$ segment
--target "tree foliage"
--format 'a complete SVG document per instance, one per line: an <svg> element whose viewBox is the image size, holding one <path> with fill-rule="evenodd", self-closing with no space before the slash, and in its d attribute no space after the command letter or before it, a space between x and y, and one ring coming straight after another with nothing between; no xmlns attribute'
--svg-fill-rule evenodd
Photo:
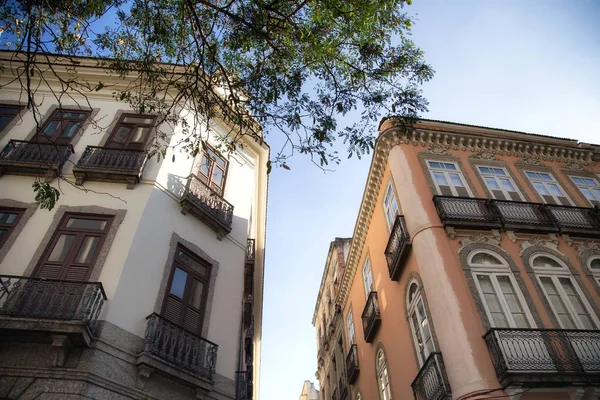
<svg viewBox="0 0 600 400"><path fill-rule="evenodd" d="M97 67L127 78L127 86L114 91L115 99L128 102L138 112L159 114L158 123L181 124L187 137L179 146L194 156L202 147L197 125L218 117L228 121L233 128L223 145L232 149L243 135L258 139L273 133L285 135L285 144L273 154L272 163L281 165L293 153L306 153L321 166L340 161L333 144L339 138L346 144L348 156L366 154L374 144L375 124L383 114L401 115L412 121L427 105L419 86L432 77L433 71L423 58L423 53L410 39L411 18L404 11L410 0L40 0L0 0L0 23L3 27L1 46L15 51L15 61L24 64L18 77L31 109L36 110L35 92L45 83L32 84L32 76L54 73L62 86L54 95L59 102L68 97L80 100L95 91L106 89L104 82L89 82L75 71L67 79L55 72L48 54L97 57ZM157 135L152 152L164 156L167 144L165 136ZM199 116L191 126L182 117L182 107ZM357 122L347 127L343 119L350 114Z"/></svg>

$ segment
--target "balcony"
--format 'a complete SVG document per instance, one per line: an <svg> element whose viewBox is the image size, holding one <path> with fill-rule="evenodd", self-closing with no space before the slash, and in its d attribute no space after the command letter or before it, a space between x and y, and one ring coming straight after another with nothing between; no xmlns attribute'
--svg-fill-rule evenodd
<svg viewBox="0 0 600 400"><path fill-rule="evenodd" d="M562 206L545 204L459 197L441 196L434 196L433 200L440 218L444 225L453 227L485 230L492 229L512 230L521 232L542 231L588 237L600 237L600 210L597 206L593 208Z"/></svg>
<svg viewBox="0 0 600 400"><path fill-rule="evenodd" d="M217 193L206 185L200 179L192 174L188 179L184 193L180 200L181 208L181 212L184 214L190 213L211 227L216 232L219 240L230 232L233 218L233 206L225 200Z"/></svg>
<svg viewBox="0 0 600 400"><path fill-rule="evenodd" d="M117 149L93 146L87 146L83 154L73 169L77 185L81 185L87 180L110 182L121 182L126 183L128 189L133 189L136 184L141 180L142 172L147 160L147 155L145 151L141 150L133 150Z"/></svg>
<svg viewBox="0 0 600 400"><path fill-rule="evenodd" d="M0 275L0 336L12 336L22 338L29 332L35 331L53 335L64 335L70 338L71 342L77 345L90 345L93 331L105 301L107 299L102 286L100 282L87 282L55 280L18 276Z"/></svg>
<svg viewBox="0 0 600 400"><path fill-rule="evenodd" d="M255 260L255 239L247 239L246 258L246 263L251 263L253 264Z"/></svg>
<svg viewBox="0 0 600 400"><path fill-rule="evenodd" d="M372 342L377 331L381 323L381 319L380 310L378 304L377 292L371 291L369 295L364 309L362 315L362 321L364 336L365 341L368 343Z"/></svg>
<svg viewBox="0 0 600 400"><path fill-rule="evenodd" d="M560 330L538 329L500 329L492 328L484 336L499 382L505 386L513 384L534 386L539 387L541 383L559 385L572 384L576 385L585 384L600 384L600 330Z"/></svg>
<svg viewBox="0 0 600 400"><path fill-rule="evenodd" d="M346 360L346 371L348 382L348 384L353 384L356 380L359 374L360 370L359 365L357 345L356 344L352 344L348 353Z"/></svg>
<svg viewBox="0 0 600 400"><path fill-rule="evenodd" d="M339 391L339 400L347 400L348 396L348 388L344 376L340 376L338 385Z"/></svg>
<svg viewBox="0 0 600 400"><path fill-rule="evenodd" d="M7 174L45 176L47 182L49 182L60 174L64 164L74 151L71 145L59 145L52 143L44 143L16 140L10 140L0 153L0 175Z"/></svg>
<svg viewBox="0 0 600 400"><path fill-rule="evenodd" d="M191 374L212 382L214 376L217 358L218 345L213 343L190 332L154 313L149 316L145 335L143 352L138 358L138 364L148 364L154 368L158 368L173 375L179 375L179 370L183 369ZM158 365L153 358L143 357L146 355L150 355L162 361L168 362L167 366Z"/></svg>
<svg viewBox="0 0 600 400"><path fill-rule="evenodd" d="M441 353L431 353L427 359L414 380L411 385L415 400L439 400L451 398L451 392L443 360Z"/></svg>
<svg viewBox="0 0 600 400"><path fill-rule="evenodd" d="M385 254L388 266L389 275L392 280L397 281L400 275L402 268L402 264L409 251L411 246L410 241L410 237L406 228L404 216L397 215L395 221L385 250Z"/></svg>
<svg viewBox="0 0 600 400"><path fill-rule="evenodd" d="M252 383L250 377L250 371L236 371L236 383L235 400L250 400L252 397Z"/></svg>

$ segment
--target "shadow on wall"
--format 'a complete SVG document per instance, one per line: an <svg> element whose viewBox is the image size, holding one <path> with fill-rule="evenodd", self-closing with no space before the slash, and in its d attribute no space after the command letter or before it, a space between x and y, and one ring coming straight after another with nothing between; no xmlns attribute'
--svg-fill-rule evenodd
<svg viewBox="0 0 600 400"><path fill-rule="evenodd" d="M167 189L172 193L179 198L183 196L185 189L188 177L186 176L180 176L168 173L167 182Z"/></svg>

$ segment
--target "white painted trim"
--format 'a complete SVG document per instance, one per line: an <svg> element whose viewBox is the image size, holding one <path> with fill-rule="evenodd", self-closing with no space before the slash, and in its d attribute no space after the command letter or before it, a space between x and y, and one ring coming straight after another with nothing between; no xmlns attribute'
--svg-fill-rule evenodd
<svg viewBox="0 0 600 400"><path fill-rule="evenodd" d="M448 175L448 171L444 169L432 169L429 163L432 162L440 163L453 164L456 168L455 174L457 173L468 193L470 197L474 197L470 187L467 182L463 173L458 163L454 161L442 160L429 159L425 159L425 163L430 174L438 195L442 194L439 187L438 183L435 177L433 171L443 173L453 195L454 196L459 196L457 191L451 180Z"/></svg>
<svg viewBox="0 0 600 400"><path fill-rule="evenodd" d="M553 173L546 171L540 171L524 169L523 171L525 176L529 181L544 203L546 203L543 193L539 193L538 189L535 186L534 182L542 184L550 194L551 197L553 198L557 205L562 205L559 199L554 195L548 189L546 185L546 181L533 179L526 174L529 172L539 174L543 173L544 174L548 174L552 179L552 183L556 185L561 191L564 197L569 201L570 205L574 206L575 205L571 198L569 197L567 193L557 180Z"/></svg>
<svg viewBox="0 0 600 400"><path fill-rule="evenodd" d="M506 168L501 166L483 165L477 164L477 170L482 180L488 189L491 196L495 199L494 190L490 188L485 178L488 177L493 178L496 182L503 194L506 198L506 200L512 200L508 192L499 181L499 175L490 174L484 174L481 170L481 168L487 168L491 169L495 168L498 169L502 169L505 173L504 178L508 179L519 196L522 202L525 199L523 195L509 173Z"/></svg>

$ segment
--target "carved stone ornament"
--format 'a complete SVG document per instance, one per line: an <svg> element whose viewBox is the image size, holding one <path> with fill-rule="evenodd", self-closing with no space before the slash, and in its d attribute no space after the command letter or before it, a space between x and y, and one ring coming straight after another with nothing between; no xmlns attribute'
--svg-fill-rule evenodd
<svg viewBox="0 0 600 400"><path fill-rule="evenodd" d="M548 248L555 251L558 251L558 240L554 237L550 237L550 240L544 240L538 236L534 236L526 240L521 243L521 255L524 250L532 246L539 246Z"/></svg>
<svg viewBox="0 0 600 400"><path fill-rule="evenodd" d="M584 163L578 162L573 160L565 164L563 168L566 169L576 171L586 171L586 167Z"/></svg>
<svg viewBox="0 0 600 400"><path fill-rule="evenodd" d="M492 152L479 152L470 156L470 158L474 159L485 160L497 160L497 159L496 155Z"/></svg>
<svg viewBox="0 0 600 400"><path fill-rule="evenodd" d="M446 148L445 146L441 145L435 145L435 144L422 151L422 153L428 154L441 155L452 155Z"/></svg>
<svg viewBox="0 0 600 400"><path fill-rule="evenodd" d="M596 241L592 240L588 240L582 243L581 243L576 246L580 256L584 251L590 250L599 251L600 251L600 243Z"/></svg>
<svg viewBox="0 0 600 400"><path fill-rule="evenodd" d="M518 161L520 162L518 163L522 164L536 166L541 166L543 165L540 160L536 157L526 157Z"/></svg>
<svg viewBox="0 0 600 400"><path fill-rule="evenodd" d="M498 231L494 231L496 232L492 232L492 235L485 235L480 233L476 233L462 239L458 242L461 244L461 248L459 252L466 246L473 243L485 243L492 244L498 246L500 245L501 237Z"/></svg>

